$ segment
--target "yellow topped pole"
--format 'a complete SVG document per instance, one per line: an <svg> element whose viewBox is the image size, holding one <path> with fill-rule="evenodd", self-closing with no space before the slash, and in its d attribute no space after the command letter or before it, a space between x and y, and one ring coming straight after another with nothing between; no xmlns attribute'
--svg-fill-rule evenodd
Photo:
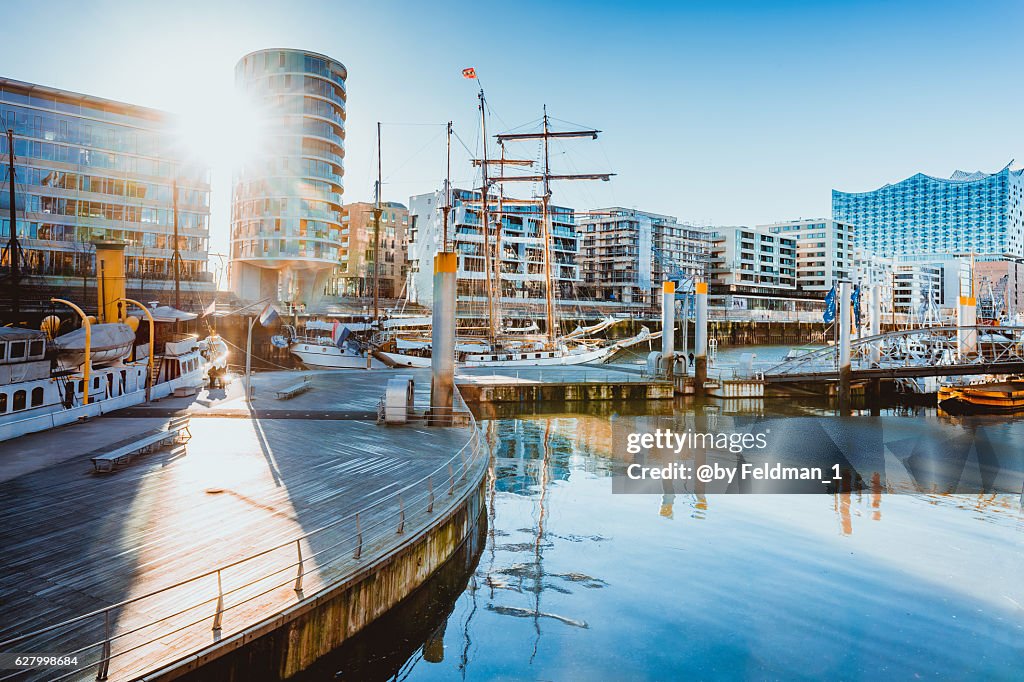
<svg viewBox="0 0 1024 682"><path fill-rule="evenodd" d="M84 378L84 387L83 398L85 406L89 404L90 375L91 357L91 324L87 316L80 307L69 301L57 298L50 298L51 302L56 303L61 303L67 305L80 315L85 331L85 356L83 368Z"/></svg>
<svg viewBox="0 0 1024 682"><path fill-rule="evenodd" d="M145 314L149 322L149 342L148 365L148 371L146 387L146 401L150 402L151 387L155 378L154 375L154 356L155 342L154 329L155 321L149 309L141 303L135 300L121 297L116 301L132 304L140 308Z"/></svg>

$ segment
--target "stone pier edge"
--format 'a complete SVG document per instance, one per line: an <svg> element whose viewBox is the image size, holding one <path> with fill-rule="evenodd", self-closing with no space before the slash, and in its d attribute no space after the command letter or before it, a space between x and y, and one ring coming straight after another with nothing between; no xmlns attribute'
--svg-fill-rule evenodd
<svg viewBox="0 0 1024 682"><path fill-rule="evenodd" d="M232 654L238 655L239 660L233 664L227 660L227 668L240 667L229 672L220 664L215 679L245 679L246 656L244 650L265 638L279 638L270 647L280 654L277 664L280 680L294 676L349 639L412 593L452 557L469 537L483 510L488 456L480 456L467 475L468 484L457 493L448 507L427 518L399 544L377 557L369 559L352 574L247 628L136 679L146 682L165 682L178 679L204 679L202 667Z"/></svg>

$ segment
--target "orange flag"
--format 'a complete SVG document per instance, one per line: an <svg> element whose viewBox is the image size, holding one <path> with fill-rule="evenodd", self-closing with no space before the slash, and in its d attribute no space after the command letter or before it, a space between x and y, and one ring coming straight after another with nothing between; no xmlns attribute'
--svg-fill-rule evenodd
<svg viewBox="0 0 1024 682"><path fill-rule="evenodd" d="M469 67L471 68L466 68L462 70L462 74L464 78L471 79L475 79L476 75L475 68Z"/></svg>

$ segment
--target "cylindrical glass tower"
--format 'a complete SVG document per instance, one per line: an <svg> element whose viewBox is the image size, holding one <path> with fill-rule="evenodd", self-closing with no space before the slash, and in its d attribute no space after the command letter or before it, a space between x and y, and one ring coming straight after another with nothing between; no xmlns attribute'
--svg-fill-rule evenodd
<svg viewBox="0 0 1024 682"><path fill-rule="evenodd" d="M267 297L287 303L315 305L322 294L324 281L338 262L343 239L342 224L343 167L346 109L346 68L339 62L320 54L295 49L268 49L250 53L241 59L235 69L236 87L258 118L259 142L234 174L232 215L231 274L233 290L243 299L253 301Z"/></svg>

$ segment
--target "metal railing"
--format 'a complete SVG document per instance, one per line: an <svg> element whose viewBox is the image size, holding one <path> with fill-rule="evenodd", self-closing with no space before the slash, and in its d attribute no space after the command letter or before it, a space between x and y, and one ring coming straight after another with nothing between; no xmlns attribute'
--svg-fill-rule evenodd
<svg viewBox="0 0 1024 682"><path fill-rule="evenodd" d="M1024 327L979 325L975 326L939 326L897 331L854 339L851 344L851 362L853 369L897 369L927 366L956 368L968 365L1012 365L1024 363ZM767 376L803 375L836 372L838 368L838 350L836 346L829 346L787 359L764 372ZM961 353L961 337L965 335L970 339L974 351L966 355Z"/></svg>
<svg viewBox="0 0 1024 682"><path fill-rule="evenodd" d="M397 544L417 522L424 524L447 507L442 503L453 500L457 491L472 485L468 474L486 458L486 444L472 415L466 411L471 437L455 454L425 476L383 496L356 512L247 556L146 593L0 642L0 651L52 650L57 640L64 655L96 658L50 680L66 680L94 667L97 680L106 680L113 660L133 653L140 656L145 648L155 644L167 648L160 640L209 624L210 631L222 636L225 629L239 631L274 616L303 599L304 580L318 579L320 589L340 583L364 568L367 550L386 550ZM256 603L259 613L226 629L223 619L236 608ZM168 665L190 654L190 650L170 658L155 658L145 668L149 669ZM158 597L164 605L171 604L168 614L152 615L160 606L153 603ZM218 641L212 637L195 644L193 650ZM0 682L25 674L22 670L0 677ZM114 624L123 617L122 629L115 633ZM311 538L327 546L312 548ZM133 678L149 670L131 670ZM286 595L273 594L286 589Z"/></svg>

